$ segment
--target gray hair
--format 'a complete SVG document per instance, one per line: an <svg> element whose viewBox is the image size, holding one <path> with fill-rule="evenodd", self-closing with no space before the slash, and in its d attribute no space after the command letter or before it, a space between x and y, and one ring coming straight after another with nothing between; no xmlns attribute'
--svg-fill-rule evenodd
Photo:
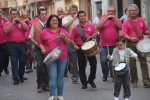
<svg viewBox="0 0 150 100"><path fill-rule="evenodd" d="M139 13L139 9L137 5L135 4L131 4L130 6L129 4L128 11L129 11L131 7L133 7L137 9Z"/></svg>
<svg viewBox="0 0 150 100"><path fill-rule="evenodd" d="M109 6L107 10L108 12L109 8L114 8L116 11L116 7L112 6Z"/></svg>
<svg viewBox="0 0 150 100"><path fill-rule="evenodd" d="M69 9L70 12L72 8L77 8L78 10L78 6L74 4L72 4Z"/></svg>

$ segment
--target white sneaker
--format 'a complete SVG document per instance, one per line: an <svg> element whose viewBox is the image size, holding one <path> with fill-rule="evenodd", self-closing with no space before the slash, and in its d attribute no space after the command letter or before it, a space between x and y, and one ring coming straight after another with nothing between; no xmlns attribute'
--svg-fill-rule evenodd
<svg viewBox="0 0 150 100"><path fill-rule="evenodd" d="M119 97L114 97L114 100L119 100Z"/></svg>
<svg viewBox="0 0 150 100"><path fill-rule="evenodd" d="M125 98L124 100L129 100L129 98Z"/></svg>
<svg viewBox="0 0 150 100"><path fill-rule="evenodd" d="M51 97L47 100L54 100L54 96L49 96Z"/></svg>
<svg viewBox="0 0 150 100"><path fill-rule="evenodd" d="M58 100L65 100L62 96L58 96Z"/></svg>

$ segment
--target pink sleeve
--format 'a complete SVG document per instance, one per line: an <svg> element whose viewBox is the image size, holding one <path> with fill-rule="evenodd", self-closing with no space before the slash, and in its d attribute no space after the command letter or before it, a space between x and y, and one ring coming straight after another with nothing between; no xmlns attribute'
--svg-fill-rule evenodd
<svg viewBox="0 0 150 100"><path fill-rule="evenodd" d="M148 30L148 28L145 23L143 19L142 18L143 24L143 33L146 33Z"/></svg>
<svg viewBox="0 0 150 100"><path fill-rule="evenodd" d="M42 31L38 38L38 45L43 45L43 31Z"/></svg>
<svg viewBox="0 0 150 100"><path fill-rule="evenodd" d="M3 30L4 30L9 26L9 22L6 22L3 26Z"/></svg>
<svg viewBox="0 0 150 100"><path fill-rule="evenodd" d="M103 17L99 20L98 24L106 19L104 18L106 17Z"/></svg>
<svg viewBox="0 0 150 100"><path fill-rule="evenodd" d="M122 34L123 36L128 35L128 30L127 25L128 27L128 21L127 20L123 23L122 28Z"/></svg>

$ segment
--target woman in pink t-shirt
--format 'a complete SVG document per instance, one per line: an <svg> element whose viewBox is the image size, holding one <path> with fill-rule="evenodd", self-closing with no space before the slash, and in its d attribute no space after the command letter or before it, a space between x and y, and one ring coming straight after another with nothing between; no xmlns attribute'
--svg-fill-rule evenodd
<svg viewBox="0 0 150 100"><path fill-rule="evenodd" d="M54 48L58 47L58 39L57 37L59 36L58 33L60 30L60 45L59 47L61 50L62 51L59 57L51 64L47 66L47 68L49 79L50 96L51 97L47 100L53 100L55 95L55 91L57 88L58 93L57 93L59 100L64 100L63 96L62 98L63 93L64 81L63 76L64 78L64 73L67 61L67 49L66 44L70 43L70 41L67 37L68 32L65 29L61 28L61 26L58 17L55 15L50 15L50 16L47 22L46 29L43 30L40 35L38 39L39 46L41 50L41 51L45 56L51 52Z"/></svg>

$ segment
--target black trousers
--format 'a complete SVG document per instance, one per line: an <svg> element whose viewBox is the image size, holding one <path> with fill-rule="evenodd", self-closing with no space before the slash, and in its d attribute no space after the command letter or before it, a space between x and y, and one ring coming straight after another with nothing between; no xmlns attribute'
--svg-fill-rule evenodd
<svg viewBox="0 0 150 100"><path fill-rule="evenodd" d="M80 49L78 50L77 51L78 61L79 71L80 79L82 83L83 84L87 84L87 79L86 74L85 70L86 72L86 57L84 55L82 50ZM94 81L94 80L96 77L97 61L95 56L91 56L93 57L87 57L88 60L91 68L90 69L90 74L88 78L89 83L90 82Z"/></svg>
<svg viewBox="0 0 150 100"><path fill-rule="evenodd" d="M130 78L129 71L124 74L122 75L117 75L115 78L114 91L114 95L115 97L119 97L120 92L122 84L123 86L124 99L125 98L129 98L131 94L130 87Z"/></svg>
<svg viewBox="0 0 150 100"><path fill-rule="evenodd" d="M35 56L37 63L37 67L36 74L37 72L37 77L38 89L40 87L44 88L44 87L48 86L48 75L46 67L44 63L43 64L44 56L41 52L41 50L37 47L36 46L34 52L35 50Z"/></svg>
<svg viewBox="0 0 150 100"><path fill-rule="evenodd" d="M9 58L9 54L7 42L0 44L0 72L3 72L3 69L7 69L8 68Z"/></svg>

